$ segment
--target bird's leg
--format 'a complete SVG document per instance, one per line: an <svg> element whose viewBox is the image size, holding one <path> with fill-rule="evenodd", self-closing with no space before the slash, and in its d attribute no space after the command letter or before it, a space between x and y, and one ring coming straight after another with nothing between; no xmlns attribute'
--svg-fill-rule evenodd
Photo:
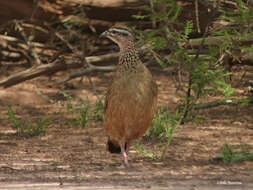
<svg viewBox="0 0 253 190"><path fill-rule="evenodd" d="M130 147L130 143L125 143L126 154L128 155Z"/></svg>
<svg viewBox="0 0 253 190"><path fill-rule="evenodd" d="M124 163L127 167L128 165L128 155L126 151L125 144L126 143L122 144L121 144L120 148L121 146L121 152L123 156L124 159Z"/></svg>

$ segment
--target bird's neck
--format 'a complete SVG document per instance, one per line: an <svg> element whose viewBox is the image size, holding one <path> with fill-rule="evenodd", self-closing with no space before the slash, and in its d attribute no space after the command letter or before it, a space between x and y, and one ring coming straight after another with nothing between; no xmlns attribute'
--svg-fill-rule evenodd
<svg viewBox="0 0 253 190"><path fill-rule="evenodd" d="M131 71L135 69L137 69L136 68L140 62L138 54L138 50L135 47L135 46L134 42L130 42L130 43L123 47L120 47L120 52L118 68L119 73L121 71L125 72L126 71Z"/></svg>

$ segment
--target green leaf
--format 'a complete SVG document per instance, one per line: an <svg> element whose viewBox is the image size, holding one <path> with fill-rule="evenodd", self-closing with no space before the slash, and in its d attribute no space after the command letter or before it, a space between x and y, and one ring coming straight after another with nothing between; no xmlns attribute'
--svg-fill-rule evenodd
<svg viewBox="0 0 253 190"><path fill-rule="evenodd" d="M12 107L7 106L6 108L7 108L9 118L10 118L13 123L14 127L14 128L18 129L21 125L21 123L19 119L17 118L15 114L11 108Z"/></svg>
<svg viewBox="0 0 253 190"><path fill-rule="evenodd" d="M193 31L193 22L191 20L187 20L186 23L186 25L184 29L184 37L186 40L189 36L189 33L190 35Z"/></svg>
<svg viewBox="0 0 253 190"><path fill-rule="evenodd" d="M148 15L132 15L133 18L141 20L148 18L150 18L150 16Z"/></svg>

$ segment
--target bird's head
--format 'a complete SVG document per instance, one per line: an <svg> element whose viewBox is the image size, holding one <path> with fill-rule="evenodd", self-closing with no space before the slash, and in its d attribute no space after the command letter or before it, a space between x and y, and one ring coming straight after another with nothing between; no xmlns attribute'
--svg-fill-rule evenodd
<svg viewBox="0 0 253 190"><path fill-rule="evenodd" d="M109 29L101 34L100 37L105 37L110 39L117 44L121 48L119 49L123 49L129 45L129 43L131 43L133 42L135 37L134 36L132 32L128 29L124 27L113 27Z"/></svg>

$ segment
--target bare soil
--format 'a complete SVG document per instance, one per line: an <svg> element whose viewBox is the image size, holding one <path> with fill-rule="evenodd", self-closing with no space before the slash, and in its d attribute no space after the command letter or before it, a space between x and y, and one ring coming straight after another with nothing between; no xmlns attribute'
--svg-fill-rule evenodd
<svg viewBox="0 0 253 190"><path fill-rule="evenodd" d="M102 97L109 84L112 73L93 73L91 77L93 82L97 89L97 95L93 91L87 78L73 80L66 85L58 85L55 81L64 74L59 73L51 79L45 76L18 85L7 89L0 89L0 189L99 189L103 188L110 189L189 189L193 190L202 189L253 189L253 161L247 161L230 164L226 164L213 158L221 155L221 149L225 143L229 143L234 148L239 150L241 145L245 145L253 152L253 105L221 106L201 111L201 115L206 118L199 123L189 122L179 127L174 137L164 160L149 157L139 152L132 146L130 152L130 168L125 168L122 164L122 156L111 154L106 151L106 135L101 121L92 121L84 128L71 125L67 118L67 108L55 103L51 103L47 100L67 102L58 92L63 90L73 96L73 102L80 97L84 99L88 98L93 103L97 100L97 96ZM47 134L27 138L17 135L9 118L6 107L7 105L11 106L17 116L23 120L49 119L53 122L47 127ZM170 105L172 112L179 98L175 95L176 89L173 76L165 72L161 72L158 67L150 67L159 86L159 105L166 104ZM164 140L142 138L141 142L148 152L159 154L165 142ZM239 80L241 75L237 75L232 82L234 86L238 85L243 87L237 89L236 98L245 95L244 87ZM215 96L206 98L210 100L214 100L220 97Z"/></svg>

